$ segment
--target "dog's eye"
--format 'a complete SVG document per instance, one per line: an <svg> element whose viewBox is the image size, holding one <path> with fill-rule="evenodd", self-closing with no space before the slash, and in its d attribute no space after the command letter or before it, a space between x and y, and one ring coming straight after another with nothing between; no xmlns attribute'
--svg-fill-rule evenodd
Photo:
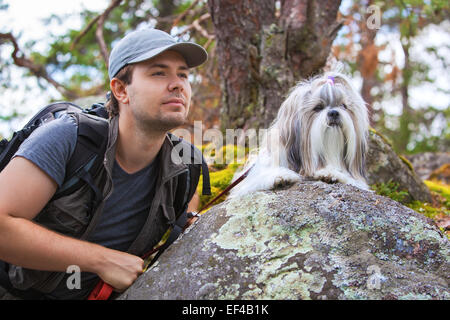
<svg viewBox="0 0 450 320"><path fill-rule="evenodd" d="M348 108L346 104L342 104L341 107L345 109L349 109Z"/></svg>
<svg viewBox="0 0 450 320"><path fill-rule="evenodd" d="M324 106L321 104L319 104L315 106L313 110L316 112L318 112L322 110L323 110Z"/></svg>

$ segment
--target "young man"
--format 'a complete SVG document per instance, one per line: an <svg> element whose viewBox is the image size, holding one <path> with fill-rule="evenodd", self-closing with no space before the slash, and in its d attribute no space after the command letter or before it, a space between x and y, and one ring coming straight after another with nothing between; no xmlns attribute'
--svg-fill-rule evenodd
<svg viewBox="0 0 450 320"><path fill-rule="evenodd" d="M77 137L77 127L73 117L65 115L35 130L0 174L0 261L0 286L6 287L14 294L26 298L85 299L100 278L119 292L129 287L143 271L143 261L139 256L156 244L176 217L173 206L178 177L187 170L185 164L175 164L171 157L173 145L166 132L185 123L191 100L191 87L188 79L189 69L205 62L208 54L202 47L193 43L179 42L166 33L155 29L144 29L130 33L117 44L110 54L109 69L111 100L106 104L110 115L108 144L104 159L104 168L95 181L101 183L104 200L92 216L87 215L85 204L92 195L88 188L83 188L64 198L52 200L53 196L64 180L65 167L73 152ZM80 288L69 289L66 281L70 275L66 273L68 266L77 266L82 271Z"/></svg>

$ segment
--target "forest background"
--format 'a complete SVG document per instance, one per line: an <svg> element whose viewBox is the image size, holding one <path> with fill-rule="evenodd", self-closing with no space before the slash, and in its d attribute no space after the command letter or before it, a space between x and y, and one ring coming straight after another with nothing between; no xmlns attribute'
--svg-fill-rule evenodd
<svg viewBox="0 0 450 320"><path fill-rule="evenodd" d="M172 0L168 1L148 0L96 1L97 9L86 9L81 2L78 8L72 4L73 13L53 14L49 1L41 3L49 13L40 23L17 30L10 27L18 25L10 22L20 20L16 7L22 3L22 12L34 9L26 6L27 1L14 1L16 10L12 11L12 1L0 0L0 13L4 22L0 24L0 133L7 137L17 130L40 108L51 101L70 100L88 96L102 96L108 91L107 57L114 41L133 29L149 26L162 29L183 40L192 40L206 47L210 56L210 60L191 77L194 89L193 104L189 125L195 120L202 120L204 128L266 127L274 115L262 115L256 124L250 120L251 113L237 109L240 120L233 119L233 108L242 108L241 101L232 106L223 104L225 94L230 95L219 76L229 70L220 70L224 61L217 52L217 36L232 36L232 32L239 32L231 27L228 34L222 35L226 26L218 20L229 21L236 14L231 7L244 11L236 18L245 23L245 9L252 10L261 17L266 14L261 7L266 6L276 16L282 15L287 6L300 6L308 1L252 1L236 1L194 1ZM450 36L449 5L447 1L392 0L388 1L345 1L314 1L319 10L327 15L330 5L338 6L335 17L332 8L330 14L311 23L310 30L316 26L327 31L333 28L329 35L329 44L319 55L313 45L306 48L313 55L322 56L309 69L294 73L294 78L279 93L281 100L291 84L321 71L326 61L338 60L343 64L345 72L350 75L371 110L371 125L389 139L398 153L409 154L427 151L449 151L450 131L448 124L450 113ZM250 68L245 64L248 82L263 81L251 70L257 60L265 55L253 52L256 46L248 46L242 55L233 55L231 60L248 59ZM304 42L319 42L319 37L304 38ZM276 101L265 108L277 110L279 106ZM246 32L255 34L259 31L248 27ZM215 22L210 16L216 9ZM301 61L314 60L309 56ZM242 94L256 94L254 90ZM31 29L40 30L32 34Z"/></svg>

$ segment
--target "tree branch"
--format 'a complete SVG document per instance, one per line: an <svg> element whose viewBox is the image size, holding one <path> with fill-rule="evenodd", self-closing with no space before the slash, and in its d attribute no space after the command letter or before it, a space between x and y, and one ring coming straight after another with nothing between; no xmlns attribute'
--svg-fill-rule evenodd
<svg viewBox="0 0 450 320"><path fill-rule="evenodd" d="M107 69L109 65L109 52L106 45L103 34L103 31L104 23L106 19L109 15L112 10L116 7L119 6L122 0L112 0L112 1L108 8L101 15L98 21L98 23L96 31L96 38L98 43L100 47L101 53L104 59L106 66Z"/></svg>
<svg viewBox="0 0 450 320"><path fill-rule="evenodd" d="M106 19L109 15L112 10L118 6L119 6L122 0L112 0L109 6L105 10L105 11L97 16L92 20L89 23L80 33L73 42L71 46L71 50L73 50L82 37L86 35L91 28L97 23L97 28L95 33L97 42L98 42L102 56L106 64L107 69L108 65L109 54L104 38L103 33L103 29L104 23Z"/></svg>
<svg viewBox="0 0 450 320"><path fill-rule="evenodd" d="M204 14L200 17L192 22L189 26L188 24L185 29L176 35L178 36L178 37L183 35L193 29L195 29L200 32L201 32L203 37L209 38L210 36L202 27L201 29L200 23L207 19L211 18L211 17L210 13L205 13L207 14Z"/></svg>
<svg viewBox="0 0 450 320"><path fill-rule="evenodd" d="M54 86L56 90L66 97L70 99L75 99L79 97L78 94L68 89L63 85L54 80L46 71L45 66L39 65L24 56L20 49L16 39L11 33L0 33L0 44L1 44L7 41L11 42L14 48L11 56L15 65L26 68L34 75L38 78L42 78Z"/></svg>
<svg viewBox="0 0 450 320"><path fill-rule="evenodd" d="M193 8L198 4L199 0L195 0L187 9L175 18L172 24L172 27L176 26L190 11Z"/></svg>
<svg viewBox="0 0 450 320"><path fill-rule="evenodd" d="M71 45L70 49L71 51L75 49L75 47L81 39L81 38L85 36L88 32L99 19L101 15L99 15L94 18L94 19L90 21L86 27L81 31L77 37L76 37Z"/></svg>
<svg viewBox="0 0 450 320"><path fill-rule="evenodd" d="M193 29L194 29L201 34L200 35L208 39L204 46L207 51L212 42L215 38L215 35L212 35L208 33L208 31L201 26L200 23L206 20L211 18L211 17L210 13L205 13L197 19L196 19L182 31L176 35L179 37L183 35Z"/></svg>

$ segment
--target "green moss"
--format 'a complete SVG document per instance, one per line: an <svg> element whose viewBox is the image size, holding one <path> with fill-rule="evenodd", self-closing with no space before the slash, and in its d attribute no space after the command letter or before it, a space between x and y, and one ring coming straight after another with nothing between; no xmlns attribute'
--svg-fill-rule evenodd
<svg viewBox="0 0 450 320"><path fill-rule="evenodd" d="M438 220L450 216L450 186L434 181L425 180L424 182L430 190L433 200L433 204L424 203L417 201L413 201L405 205L431 219ZM441 232L447 235L450 240L450 232L444 230L444 228L440 228Z"/></svg>
<svg viewBox="0 0 450 320"><path fill-rule="evenodd" d="M371 187L377 194L388 197L398 202L405 204L409 197L410 197L409 193L405 190L399 190L399 184L390 180L389 182L385 183L378 183L371 186Z"/></svg>
<svg viewBox="0 0 450 320"><path fill-rule="evenodd" d="M224 146L219 150L217 155L215 149L209 149L210 145L202 146L202 151L208 153L207 157L213 158L213 163L209 166L210 172L211 196L201 195L203 183L202 179L200 179L197 191L200 196L200 201L198 209L199 209L205 205L229 186L237 169L242 165L236 162L244 160L240 157L245 158L248 152L248 150L239 146L231 145ZM226 152L233 152L233 162L230 164L226 164L227 159L232 157ZM227 195L224 195L213 204L215 205L225 200Z"/></svg>
<svg viewBox="0 0 450 320"><path fill-rule="evenodd" d="M447 206L449 206L450 204L450 186L434 181L425 180L424 182L430 190L439 194L443 197L445 198Z"/></svg>
<svg viewBox="0 0 450 320"><path fill-rule="evenodd" d="M448 181L449 181L450 175L450 163L446 163L439 168L432 172L429 179L436 182L443 184L445 184L447 180ZM447 187L448 189L448 184Z"/></svg>
<svg viewBox="0 0 450 320"><path fill-rule="evenodd" d="M385 143L392 147L393 145L388 139L388 138L381 134L381 133L377 131L373 128L369 128L369 131L374 134L375 134L381 138Z"/></svg>
<svg viewBox="0 0 450 320"><path fill-rule="evenodd" d="M443 212L442 208L437 208L430 205L426 203L423 203L419 201L413 201L409 203L408 202L407 206L412 209L424 215L429 218L434 219L441 215Z"/></svg>
<svg viewBox="0 0 450 320"><path fill-rule="evenodd" d="M234 145L227 145L223 146L217 150L212 143L203 145L201 149L203 154L207 160L210 165L210 171L225 170L228 166L227 162L232 161L232 165L236 164L236 162L242 163L248 153L248 148L244 148L240 146Z"/></svg>
<svg viewBox="0 0 450 320"><path fill-rule="evenodd" d="M272 46L273 42L273 36L272 34L268 34L265 39L265 44L266 48L270 48Z"/></svg>
<svg viewBox="0 0 450 320"><path fill-rule="evenodd" d="M411 172L414 172L414 169L411 163L406 157L399 155L399 158L407 165Z"/></svg>

